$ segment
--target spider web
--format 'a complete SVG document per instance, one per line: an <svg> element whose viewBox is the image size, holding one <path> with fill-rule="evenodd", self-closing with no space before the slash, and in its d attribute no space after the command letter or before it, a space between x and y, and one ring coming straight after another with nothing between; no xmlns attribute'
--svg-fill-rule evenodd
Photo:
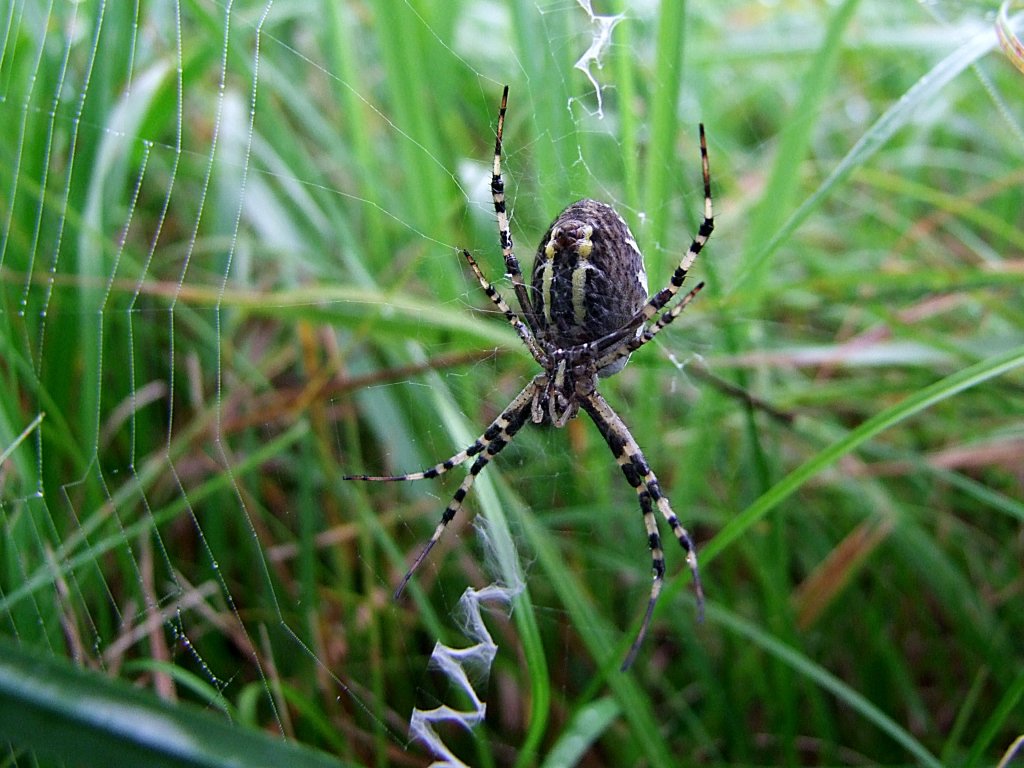
<svg viewBox="0 0 1024 768"><path fill-rule="evenodd" d="M464 594L438 581L431 599L414 594L411 621L388 598L402 567L441 513L445 488L426 482L388 495L354 490L340 480L347 472L417 470L469 444L492 411L470 405L480 400L500 409L509 383L495 375L491 392L462 381L464 370L498 371L487 350L516 347L515 335L499 320L470 309L483 306L477 287L463 275L458 248L468 246L489 254L485 268L497 284L497 236L488 186L495 109L503 83L527 82L511 95L509 123L540 139L529 144L507 127L505 160L513 232L524 262L533 242L564 202L586 196L604 199L645 222L638 190L623 191L601 165L626 161L610 99L624 96L605 85L609 54L628 33L629 53L651 63L655 4L636 2L619 16L595 11L596 2L552 0L531 5L480 1L428 15L424 3L287 3L285 0L119 2L11 0L0 14L0 631L34 647L154 688L163 697L200 700L230 717L288 736L309 737L348 757L406 748L432 711L472 728L486 703L481 683L496 652L502 652L524 586L508 521L488 515L479 584ZM403 77L425 68L430 88L465 91L465 113L434 115L428 123L408 106L431 95L406 88ZM700 205L695 145L680 161L693 183L672 192L673 220L692 222ZM650 274L665 274L678 249L674 232L640 231ZM488 470L474 488L477 509L498 510L514 495ZM302 722L290 681L304 680L324 708L326 726ZM373 675L379 667L401 668L409 692L393 692ZM680 366L702 347L699 330L688 343L661 352ZM441 727L430 749L443 763L460 764ZM437 694L427 671L432 647L436 664L455 682ZM516 441L555 456L556 439L525 434ZM695 131L701 110L686 87L681 108ZM360 456L360 429L380 445L380 455ZM528 60L512 29L525 31L540 55ZM444 209L435 189L447 189L466 213ZM423 61L393 43L415 35ZM405 530L406 550L391 543L387 530ZM560 470L529 479L556 487ZM349 635L367 639L369 652L347 646ZM459 557L442 546L432 559ZM514 612L511 623L488 600Z"/></svg>
<svg viewBox="0 0 1024 768"><path fill-rule="evenodd" d="M0 251L5 393L0 510L5 542L0 621L16 641L144 682L171 699L185 690L239 718L239 692L251 689L256 721L283 734L297 733L280 688L283 667L307 667L327 699L388 741L405 744L405 728L358 673L346 669L320 627L309 627L292 603L316 595L317 583L294 595L296 552L312 547L304 562L330 561L330 543L359 539L352 516L306 511L312 499L338 493L322 464L310 479L302 474L332 433L313 421L332 417L330 399L309 411L288 400L315 391L300 376L339 378L338 367L269 356L281 335L299 338L307 354L345 347L347 374L368 370L370 360L350 339L379 293L381 277L332 243L352 223L396 229L421 250L455 254L454 235L353 180L328 118L316 114L318 88L370 118L387 143L463 191L480 223L492 229L485 155L450 169L432 146L378 97L371 72L328 58L314 37L316 15L285 2L44 3L11 1L2 20L0 103L4 127ZM500 40L507 15L496 3L469 6L449 43L407 2L376 23L422 27L433 39L431 54L446 60L460 79L477 83L483 114L492 114L505 66L518 66L507 45L476 46L476 39ZM570 119L600 113L600 60L613 26L583 3L534 8L538 28L572 36L551 42L553 51L572 50L591 90L571 88L571 66L562 73ZM463 632L489 648L478 600L509 601L521 588L514 561L506 558L500 586L466 594ZM321 143L331 166L322 172L286 155L278 137L290 126ZM330 17L357 50L360 6L336 6ZM425 355L414 339L391 361L415 364ZM368 575L378 589L393 585L391 571L370 563ZM389 409L390 392L365 394L363 407ZM465 280L444 300L476 304ZM289 102L289 78L301 80L311 95ZM395 462L422 461L419 453L395 448ZM439 643L435 659L459 655ZM259 575L242 580L240 568Z"/></svg>

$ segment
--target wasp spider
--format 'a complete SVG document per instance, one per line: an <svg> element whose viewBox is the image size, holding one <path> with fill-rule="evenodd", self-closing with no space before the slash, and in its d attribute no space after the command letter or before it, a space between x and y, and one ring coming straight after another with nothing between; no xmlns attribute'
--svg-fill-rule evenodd
<svg viewBox="0 0 1024 768"><path fill-rule="evenodd" d="M523 315L518 315L486 278L472 255L464 250L463 255L489 299L502 312L542 369L472 445L425 471L395 476L354 475L346 479L377 481L402 481L434 478L473 458L469 471L441 516L439 524L396 589L397 598L460 509L477 476L528 421L562 427L582 409L592 418L638 498L652 557L653 581L642 625L622 667L629 668L645 638L664 579L665 565L655 510L665 519L685 553L695 586L698 615L703 612L703 596L693 540L680 522L630 431L598 390L599 379L621 371L630 356L675 319L704 285L699 284L663 313L680 290L688 270L714 230L708 159L703 124L699 129L704 191L704 216L697 233L666 286L649 298L645 266L637 242L622 217L610 205L587 198L572 204L557 217L543 237L535 257L530 286L526 284L513 249L501 172L502 138L508 91L504 89L497 124L491 187L503 258Z"/></svg>

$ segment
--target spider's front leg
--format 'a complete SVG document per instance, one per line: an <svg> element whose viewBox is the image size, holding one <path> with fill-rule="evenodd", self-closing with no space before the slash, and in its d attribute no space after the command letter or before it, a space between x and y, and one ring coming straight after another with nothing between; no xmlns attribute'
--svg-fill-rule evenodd
<svg viewBox="0 0 1024 768"><path fill-rule="evenodd" d="M581 406L591 417L609 446L630 485L636 490L648 536L648 542L652 557L652 582L651 591L641 628L622 665L623 671L631 666L647 634L655 606L663 585L665 569L663 550L653 507L657 506L684 550L694 583L699 621L703 618L704 595L700 579L695 546L689 534L679 521L666 497L662 493L657 478L647 463L638 445L624 423L599 392L595 390L581 400Z"/></svg>
<svg viewBox="0 0 1024 768"><path fill-rule="evenodd" d="M461 508L478 475L487 465L513 438L522 426L529 420L541 374L530 382L501 414L493 421L477 444L482 444L466 476L452 497L431 537L410 566L394 592L395 599L399 598L414 574L443 534L448 525ZM387 478L354 478L357 479L386 479L402 480L408 477Z"/></svg>

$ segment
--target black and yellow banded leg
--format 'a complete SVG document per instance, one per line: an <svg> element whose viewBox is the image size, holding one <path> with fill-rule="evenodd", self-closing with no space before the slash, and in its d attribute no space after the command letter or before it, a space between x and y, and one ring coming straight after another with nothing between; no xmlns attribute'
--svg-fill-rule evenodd
<svg viewBox="0 0 1024 768"><path fill-rule="evenodd" d="M652 582L650 595L640 629L620 668L623 672L631 666L646 638L655 607L664 583L665 569L664 554L656 518L654 514L650 493L644 489L642 484L636 488L643 517L648 536L648 542L652 557Z"/></svg>
<svg viewBox="0 0 1024 768"><path fill-rule="evenodd" d="M473 443L465 449L429 468L418 472L396 475L376 475L358 474L342 476L342 480L349 480L379 482L401 482L435 478L460 465L470 458L486 450L491 443L499 437L507 425L507 417L525 397L525 402L530 406L535 390L535 379L520 392L506 410L501 413Z"/></svg>
<svg viewBox="0 0 1024 768"><path fill-rule="evenodd" d="M463 249L463 254L482 288L490 300L504 315L506 319L529 350L535 359L539 361L547 359L547 354L541 349L531 331L504 299L500 293L483 273L475 259L468 250Z"/></svg>
<svg viewBox="0 0 1024 768"><path fill-rule="evenodd" d="M445 509L438 524L429 540L417 556L394 592L395 599L399 598L415 572L441 537L448 525L461 508L478 475L497 454L503 449L530 417L532 406L538 388L535 378L490 425L482 438L475 443L482 446L474 452L476 457L465 477ZM408 478L399 476L391 479L402 480Z"/></svg>
<svg viewBox="0 0 1024 768"><path fill-rule="evenodd" d="M679 521L666 497L661 491L659 482L647 463L638 445L621 419L602 396L595 391L582 399L581 405L590 416L606 441L630 485L636 489L648 534L648 541L652 554L652 583L650 597L641 628L623 664L623 669L629 668L646 634L664 578L664 557L652 505L657 507L685 552L687 561L693 577L699 619L703 616L704 597L700 579L695 547L689 534Z"/></svg>
<svg viewBox="0 0 1024 768"><path fill-rule="evenodd" d="M704 126L700 124L700 140L704 193L704 216L697 233L673 274L668 285L650 298L641 310L645 322L651 318L667 304L679 291L692 265L712 234L714 227L713 211L710 184L710 174Z"/></svg>
<svg viewBox="0 0 1024 768"><path fill-rule="evenodd" d="M492 198L497 221L500 243L507 272L512 281L516 297L525 316L526 324L535 335L537 330L533 309L533 305L528 296L527 289L518 260L514 252L514 246L509 224L501 167L502 143L504 125L509 89L505 85L498 116L492 171L491 188Z"/></svg>

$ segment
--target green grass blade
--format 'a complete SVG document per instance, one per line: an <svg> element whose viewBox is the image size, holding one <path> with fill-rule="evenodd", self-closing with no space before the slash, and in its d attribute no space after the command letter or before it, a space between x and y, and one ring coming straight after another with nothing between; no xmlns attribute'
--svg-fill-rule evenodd
<svg viewBox="0 0 1024 768"><path fill-rule="evenodd" d="M1020 730L1019 718L1021 701L1024 697L1024 671L1018 670L1016 678L982 728L972 747L970 754L965 764L969 768L981 764L983 754L1002 729L1006 728L1008 723L1013 728Z"/></svg>
<svg viewBox="0 0 1024 768"><path fill-rule="evenodd" d="M142 765L152 768L289 766L293 768L337 768L344 764L327 755L260 731L242 728L209 713L179 704L173 705L135 687L78 667L65 660L38 655L0 638L0 741L74 765L110 768Z"/></svg>
<svg viewBox="0 0 1024 768"><path fill-rule="evenodd" d="M821 45L807 67L799 98L793 108L791 117L786 121L779 136L774 162L760 204L752 215L746 236L742 264L758 264L758 271L750 278L760 284L768 264L768 259L755 259L756 253L781 226L798 190L801 166L810 152L813 130L817 123L811 118L822 109L822 103L829 93L842 48L842 39L861 0L846 0L833 14ZM760 295L760 288L754 288L754 295Z"/></svg>
<svg viewBox="0 0 1024 768"><path fill-rule="evenodd" d="M921 390L899 403L879 413L845 436L794 470L728 523L701 551L702 563L708 563L758 521L803 485L835 462L883 432L938 403L970 388L1024 365L1024 347L1018 347L957 372Z"/></svg>
<svg viewBox="0 0 1024 768"><path fill-rule="evenodd" d="M942 768L942 763L905 729L882 711L869 700L834 675L813 662L805 655L762 631L756 626L733 614L710 607L707 613L710 619L745 637L813 681L819 687L828 691L890 736L915 757L918 764L935 768Z"/></svg>
<svg viewBox="0 0 1024 768"><path fill-rule="evenodd" d="M558 768L575 765L582 759L593 742L602 735L621 713L620 707L614 699L606 697L591 702L576 712L568 725L541 765L544 768Z"/></svg>
<svg viewBox="0 0 1024 768"><path fill-rule="evenodd" d="M672 199L671 190L677 164L672 162L671 153L678 125L678 105L683 66L683 55L686 3L679 0L665 0L661 4L656 43L656 77L651 97L650 140L644 182L646 192L645 209L649 218L649 226L640 236L644 245L665 243L672 210L666 202ZM644 250L648 255L648 268L654 275L663 273L657 260L650 261L655 249L648 247Z"/></svg>
<svg viewBox="0 0 1024 768"><path fill-rule="evenodd" d="M578 574L568 568L565 560L553 544L547 530L529 515L523 515L522 524L531 548L569 615L591 657L596 660L631 732L636 748L650 765L670 767L677 764L666 741L658 735L661 731L650 697L633 674L620 672L619 667L625 655L629 638L620 630L613 627L586 595ZM613 639L623 641L616 645Z"/></svg>
<svg viewBox="0 0 1024 768"><path fill-rule="evenodd" d="M748 260L729 288L729 292L745 291L754 278L766 271L771 258L776 251L823 201L827 195L855 169L861 166L872 156L900 129L907 125L916 112L935 100L951 81L998 45L994 32L976 36L952 53L919 79L915 85L883 114L854 145L845 156L813 193L809 195L753 259Z"/></svg>
<svg viewBox="0 0 1024 768"><path fill-rule="evenodd" d="M15 439L0 452L0 464L1 466L41 423L45 416L45 413L40 413L29 423Z"/></svg>

